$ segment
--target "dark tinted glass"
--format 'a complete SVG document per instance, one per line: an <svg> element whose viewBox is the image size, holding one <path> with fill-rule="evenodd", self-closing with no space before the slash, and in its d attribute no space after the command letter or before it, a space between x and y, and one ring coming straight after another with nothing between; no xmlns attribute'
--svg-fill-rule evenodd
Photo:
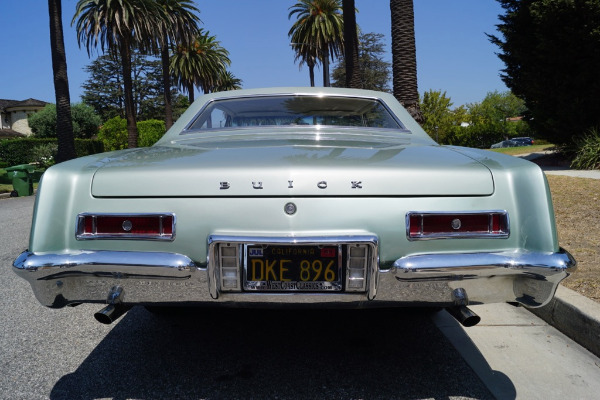
<svg viewBox="0 0 600 400"><path fill-rule="evenodd" d="M270 97L248 97L236 99L217 100L210 103L197 117L188 130L199 130L261 126L308 126L312 125L327 126L402 129L401 125L395 120L387 109L381 102L373 99L342 97L293 96L274 96Z"/></svg>

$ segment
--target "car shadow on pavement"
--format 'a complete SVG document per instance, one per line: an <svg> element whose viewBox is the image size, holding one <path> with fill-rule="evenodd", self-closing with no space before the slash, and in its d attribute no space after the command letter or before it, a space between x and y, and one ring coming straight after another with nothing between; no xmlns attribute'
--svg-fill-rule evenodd
<svg viewBox="0 0 600 400"><path fill-rule="evenodd" d="M405 399L463 397L481 399L494 398L426 313L404 309L344 310L285 310L197 309L188 313L169 316L155 315L137 306L123 317L103 340L73 373L63 376L55 385L50 395L50 399L137 398L201 398L222 399L242 398L271 399L358 398ZM514 386L504 374L495 371L496 377L514 390Z"/></svg>

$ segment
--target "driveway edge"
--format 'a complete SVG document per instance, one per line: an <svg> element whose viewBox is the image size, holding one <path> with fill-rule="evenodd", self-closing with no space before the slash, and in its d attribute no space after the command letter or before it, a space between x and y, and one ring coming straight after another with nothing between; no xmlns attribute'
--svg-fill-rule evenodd
<svg viewBox="0 0 600 400"><path fill-rule="evenodd" d="M529 311L536 315L584 347L600 358L600 304L577 293L559 284L556 294L549 304L543 307L529 309Z"/></svg>

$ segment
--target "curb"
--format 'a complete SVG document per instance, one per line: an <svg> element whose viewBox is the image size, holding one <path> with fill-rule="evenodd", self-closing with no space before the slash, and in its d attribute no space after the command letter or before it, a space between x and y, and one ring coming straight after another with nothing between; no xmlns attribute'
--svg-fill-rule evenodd
<svg viewBox="0 0 600 400"><path fill-rule="evenodd" d="M584 347L600 358L600 304L581 295L574 291L563 286L559 285L554 298L544 307L527 309Z"/></svg>

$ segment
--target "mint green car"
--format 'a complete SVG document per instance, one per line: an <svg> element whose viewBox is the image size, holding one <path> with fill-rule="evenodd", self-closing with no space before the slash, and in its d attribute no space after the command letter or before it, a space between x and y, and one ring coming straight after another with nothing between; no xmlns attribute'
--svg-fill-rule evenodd
<svg viewBox="0 0 600 400"><path fill-rule="evenodd" d="M483 150L437 145L389 93L333 88L276 88L213 93L199 98L155 146L118 151L80 158L54 166L44 174L37 196L29 246L14 262L15 273L29 281L39 302L55 309L80 303L102 303L106 306L95 315L98 320L108 324L134 305L158 308L185 306L291 307L446 307L467 326L480 319L466 307L470 304L514 302L535 308L549 303L560 281L575 267L575 260L558 245L552 202L544 173L531 162Z"/></svg>

